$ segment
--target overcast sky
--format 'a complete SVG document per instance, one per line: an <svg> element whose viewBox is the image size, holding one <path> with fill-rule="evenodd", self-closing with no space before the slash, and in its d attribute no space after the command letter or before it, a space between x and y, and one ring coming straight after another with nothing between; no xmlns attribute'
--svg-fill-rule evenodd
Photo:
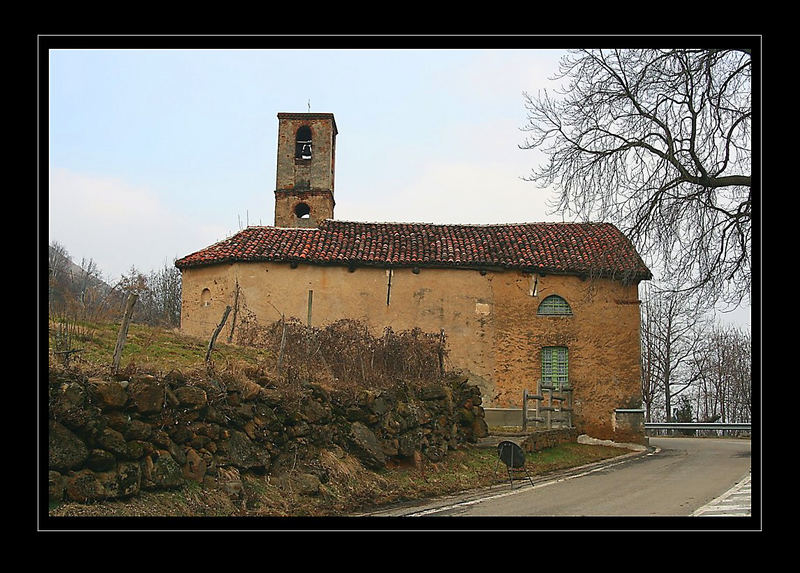
<svg viewBox="0 0 800 573"><path fill-rule="evenodd" d="M560 50L464 49L361 50L357 49L292 50L284 49L54 50L49 53L49 241L62 243L75 263L92 258L110 283L134 266L144 274L233 234L247 225L273 225L278 112L333 112L339 130L336 153L335 218L342 220L481 224L560 221L562 216L547 211L552 194L521 178L545 158L537 152L523 150L525 114L522 93L554 88Z"/></svg>

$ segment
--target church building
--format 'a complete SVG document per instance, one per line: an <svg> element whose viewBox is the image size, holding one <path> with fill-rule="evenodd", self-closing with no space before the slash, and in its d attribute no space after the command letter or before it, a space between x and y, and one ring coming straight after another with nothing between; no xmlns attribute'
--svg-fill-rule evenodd
<svg viewBox="0 0 800 573"><path fill-rule="evenodd" d="M569 423L582 433L604 440L644 442L641 419L640 318L638 283L653 277L628 239L615 226L605 223L519 223L475 225L336 221L334 190L337 127L332 113L279 113L274 226L250 226L229 238L181 258L175 263L182 273L181 330L208 339L235 297L264 325L280 319L281 314L320 326L345 318L360 320L378 335L389 325L395 332L419 327L423 332L446 333L450 363L481 388L484 407L522 407L524 393L569 391Z"/></svg>

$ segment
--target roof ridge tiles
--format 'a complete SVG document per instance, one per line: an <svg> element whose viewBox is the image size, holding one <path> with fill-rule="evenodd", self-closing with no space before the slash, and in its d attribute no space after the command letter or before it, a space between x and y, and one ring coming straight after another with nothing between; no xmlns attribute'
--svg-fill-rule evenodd
<svg viewBox="0 0 800 573"><path fill-rule="evenodd" d="M407 226L424 226L447 227L505 227L528 226L534 225L539 226L549 225L558 226L614 226L610 223L601 221L532 221L507 223L441 223L417 221L357 221L341 219L325 219L320 221L320 225L337 224L372 225Z"/></svg>

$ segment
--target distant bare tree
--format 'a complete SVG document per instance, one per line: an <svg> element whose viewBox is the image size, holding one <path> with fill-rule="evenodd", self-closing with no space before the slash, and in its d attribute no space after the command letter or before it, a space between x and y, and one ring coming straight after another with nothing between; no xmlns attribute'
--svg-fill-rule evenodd
<svg viewBox="0 0 800 573"><path fill-rule="evenodd" d="M162 323L171 326L180 326L181 300L181 274L179 269L172 264L166 264L158 271L152 271L148 278L148 285L150 292L150 299L156 315Z"/></svg>
<svg viewBox="0 0 800 573"><path fill-rule="evenodd" d="M54 241L50 243L48 254L48 269L50 278L57 281L66 271L69 265L70 257L66 248L57 241Z"/></svg>
<svg viewBox="0 0 800 573"><path fill-rule="evenodd" d="M80 265L79 263L80 270L74 279L81 298L83 298L87 290L94 285L97 281L102 280L101 273L96 263L93 259L88 259L82 258Z"/></svg>
<svg viewBox="0 0 800 573"><path fill-rule="evenodd" d="M699 375L696 410L701 418L707 420L715 419L724 422L750 422L752 417L752 341L751 334L734 327L724 327L718 326L709 331L695 351L695 359Z"/></svg>
<svg viewBox="0 0 800 573"><path fill-rule="evenodd" d="M145 274L132 265L127 273L123 273L117 283L112 287L105 283L97 264L91 259L82 259L80 265L73 264L65 247L54 240L50 245L48 259L48 286L49 312L51 317L64 319L67 315L71 321L90 321L116 319L123 310L129 293L137 295L133 321L162 326L180 326L181 280L180 271L172 264L164 264L162 269Z"/></svg>
<svg viewBox="0 0 800 573"><path fill-rule="evenodd" d="M49 246L48 255L48 297L50 312L64 304L64 298L68 282L68 272L70 261L69 253L64 246L54 240Z"/></svg>
<svg viewBox="0 0 800 573"><path fill-rule="evenodd" d="M652 313L648 312L647 301L643 300L641 311L640 341L641 345L641 361L642 399L645 410L645 420L650 421L657 421L659 417L655 417L655 411L663 395L659 388L660 382L656 358L659 351L657 347L658 341L656 334L655 319Z"/></svg>
<svg viewBox="0 0 800 573"><path fill-rule="evenodd" d="M669 279L672 290L692 290L710 305L720 300L736 305L751 296L751 251L752 186L751 171L751 54L749 49L600 49L574 51L562 59L558 79L566 81L555 99L546 91L534 97L524 94L528 118L524 130L530 133L522 149L539 149L550 159L527 178L544 186L554 185L560 193L554 208L585 219L597 218L616 223Z"/></svg>
<svg viewBox="0 0 800 573"><path fill-rule="evenodd" d="M95 320L106 316L113 306L116 293L103 280L102 275L96 263L91 259L82 259L80 265L73 264L68 252L60 243L53 241L50 245L48 257L48 265L49 283L48 287L49 311L51 315L68 315L77 320Z"/></svg>
<svg viewBox="0 0 800 573"><path fill-rule="evenodd" d="M663 407L665 421L670 422L673 416L673 399L691 389L700 377L699 364L694 358L705 328L705 320L697 312L690 299L680 294L668 293L645 287L643 295L641 329L642 359L642 390L646 419L655 422L657 407Z"/></svg>
<svg viewBox="0 0 800 573"><path fill-rule="evenodd" d="M121 274L118 284L116 285L126 296L130 293L134 293L140 296L147 290L147 276L136 268L135 265L132 265L126 273Z"/></svg>
<svg viewBox="0 0 800 573"><path fill-rule="evenodd" d="M80 306L81 314L86 318L100 318L109 307L108 303L110 292L102 278L102 274L94 260L81 259L79 268L73 277L73 284L77 290L76 299Z"/></svg>
<svg viewBox="0 0 800 573"><path fill-rule="evenodd" d="M132 266L127 273L121 276L119 287L123 293L135 293L139 299L133 316L134 322L166 326L176 326L180 325L181 283L180 271L173 265L165 265L160 271L152 271L147 275Z"/></svg>

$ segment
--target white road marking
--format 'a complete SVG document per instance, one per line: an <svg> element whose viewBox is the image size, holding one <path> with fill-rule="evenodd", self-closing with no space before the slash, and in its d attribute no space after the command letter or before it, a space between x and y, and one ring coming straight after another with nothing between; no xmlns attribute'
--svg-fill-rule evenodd
<svg viewBox="0 0 800 573"><path fill-rule="evenodd" d="M615 463L602 465L583 472L538 484L530 485L526 485L518 489L476 499L421 511L405 515L405 517L418 517L446 511L478 504L483 502L515 495L524 492L542 488L576 478L581 477L619 465L626 463L627 459Z"/></svg>
<svg viewBox="0 0 800 573"><path fill-rule="evenodd" d="M729 490L717 498L694 511L691 516L750 516L752 511L751 492L751 477L749 473Z"/></svg>

